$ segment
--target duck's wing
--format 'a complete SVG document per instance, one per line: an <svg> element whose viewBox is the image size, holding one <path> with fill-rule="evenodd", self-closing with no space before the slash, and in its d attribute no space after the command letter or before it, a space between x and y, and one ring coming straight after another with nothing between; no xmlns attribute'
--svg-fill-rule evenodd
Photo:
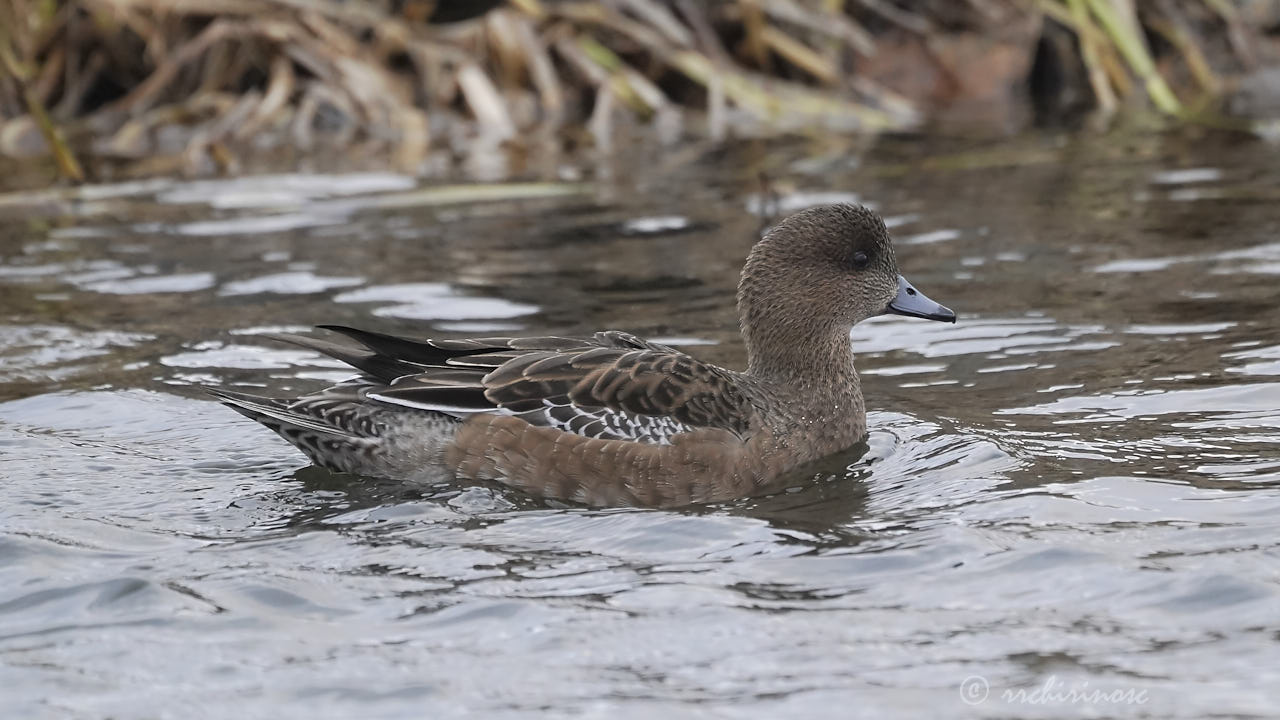
<svg viewBox="0 0 1280 720"><path fill-rule="evenodd" d="M378 383L364 390L365 398L381 403L465 417L470 414L492 412L514 415L530 423L588 437L666 444L676 435L702 428L719 428L744 439L752 429L755 412L735 373L697 360L675 349L616 331L601 332L588 339L552 337L522 338L479 338L455 340L413 340L342 327L325 326L364 345L360 350L309 339L290 338L353 365Z"/></svg>

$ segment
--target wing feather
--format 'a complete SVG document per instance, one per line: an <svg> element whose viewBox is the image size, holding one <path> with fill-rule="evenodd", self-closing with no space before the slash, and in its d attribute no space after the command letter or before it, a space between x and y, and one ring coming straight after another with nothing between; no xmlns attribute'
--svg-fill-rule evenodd
<svg viewBox="0 0 1280 720"><path fill-rule="evenodd" d="M591 339L552 337L528 338L476 338L456 340L415 340L339 326L321 326L356 340L364 349L355 349L305 338L300 343L351 364L379 384L366 390L366 397L379 402L463 417L474 413L497 412L515 415L531 423L585 436L665 444L679 434L703 428L718 428L744 438L750 433L755 413L736 373L697 360L677 350L618 331L597 332Z"/></svg>

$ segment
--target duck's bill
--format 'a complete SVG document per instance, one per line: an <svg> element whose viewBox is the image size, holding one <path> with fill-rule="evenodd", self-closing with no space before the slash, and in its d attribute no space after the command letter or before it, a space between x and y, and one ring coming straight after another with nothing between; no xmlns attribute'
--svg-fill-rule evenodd
<svg viewBox="0 0 1280 720"><path fill-rule="evenodd" d="M898 275L898 293L895 299L888 304L885 314L895 314L932 320L955 323L956 315L952 310L931 300L926 296L915 289L903 276Z"/></svg>

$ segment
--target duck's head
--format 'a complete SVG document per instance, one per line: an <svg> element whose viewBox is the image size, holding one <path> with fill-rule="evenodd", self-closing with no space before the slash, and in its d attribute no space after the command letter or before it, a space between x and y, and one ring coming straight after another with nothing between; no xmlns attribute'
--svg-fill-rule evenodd
<svg viewBox="0 0 1280 720"><path fill-rule="evenodd" d="M761 355L790 355L789 347L817 353L834 342L848 347L848 332L854 324L871 317L888 313L955 323L956 313L924 296L900 275L886 226L877 213L856 204L816 206L799 212L778 223L753 248L744 267L738 294L740 316L753 367L760 368Z"/></svg>

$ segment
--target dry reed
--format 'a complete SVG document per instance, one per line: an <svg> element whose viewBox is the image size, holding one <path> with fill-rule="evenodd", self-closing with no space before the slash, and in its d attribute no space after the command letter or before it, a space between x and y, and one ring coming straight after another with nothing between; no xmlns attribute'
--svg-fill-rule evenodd
<svg viewBox="0 0 1280 720"><path fill-rule="evenodd" d="M551 137L564 127L585 124L598 142L608 143L619 115L658 122L671 118L685 131L696 125L717 139L733 133L824 129L873 132L916 127L922 112L913 103L857 72L861 60L877 53L877 29L926 36L940 31L933 1L913 13L887 0L605 0L514 0L474 21L439 26L422 21L440 7L429 0L401 0L388 4L336 0L0 0L0 156L52 155L63 175L77 181L85 175L76 155L113 159L177 158L177 171L235 171L244 155L282 144L305 151L360 142L378 145L405 171L418 170L434 145ZM1188 115L1157 63L1147 35L1162 37L1205 93L1222 88L1220 72L1207 58L1206 18L1226 29L1234 59L1244 66L1256 62L1251 33L1228 0L1158 0L1137 9L1132 0L954 0L946 11L954 17L957 7L977 18L997 18L1010 9L1041 14L1073 32L1095 101L1102 112L1114 111L1120 98L1142 91L1161 112Z"/></svg>

